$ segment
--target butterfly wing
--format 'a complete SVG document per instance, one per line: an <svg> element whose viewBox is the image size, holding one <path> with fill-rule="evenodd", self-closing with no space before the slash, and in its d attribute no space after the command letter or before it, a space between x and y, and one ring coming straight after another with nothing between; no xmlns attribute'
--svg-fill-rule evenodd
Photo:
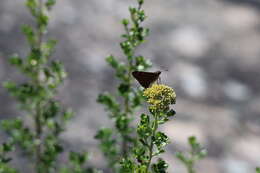
<svg viewBox="0 0 260 173"><path fill-rule="evenodd" d="M132 73L133 77L145 88L148 88L151 84L157 80L160 74L160 72L145 72L139 71L135 71L133 72Z"/></svg>

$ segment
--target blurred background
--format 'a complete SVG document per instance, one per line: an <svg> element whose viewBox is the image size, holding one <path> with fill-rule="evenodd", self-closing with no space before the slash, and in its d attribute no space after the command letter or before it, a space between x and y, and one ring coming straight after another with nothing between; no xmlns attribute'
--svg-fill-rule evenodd
<svg viewBox="0 0 260 173"><path fill-rule="evenodd" d="M174 88L177 94L177 103L175 107L177 112L175 119L163 126L162 130L166 132L172 141L168 147L164 157L170 165L169 172L184 173L185 171L181 164L174 157L174 152L187 150L187 137L194 134L208 150L209 156L197 165L198 173L247 173L254 172L255 167L260 165L260 48L260 1L254 0L146 0L144 7L148 18L144 25L151 29L151 33L145 44L141 46L137 52L151 60L154 65L151 71L162 70L162 82ZM84 149L92 153L91 164L103 169L106 165L102 154L97 147L97 142L93 137L100 127L110 126L111 122L104 111L103 106L96 103L97 94L104 91L114 92L117 84L113 71L105 62L105 57L111 54L124 60L118 44L121 40L120 35L124 31L120 21L123 17L128 17L128 6L135 4L135 0L76 0L58 0L52 13L48 36L54 38L59 41L54 57L63 61L68 72L69 76L65 83L60 89L59 97L66 106L70 107L76 112L76 116L68 126L68 130L62 137L67 148ZM15 52L25 57L28 48L25 39L20 30L21 24L33 23L32 18L24 6L24 0L0 0L0 83L7 80L24 81L23 76L14 68L7 64L7 58ZM13 117L21 115L14 100L1 85L0 90L0 119ZM15 161L22 167L28 161L20 159ZM5 138L1 131L1 139Z"/></svg>

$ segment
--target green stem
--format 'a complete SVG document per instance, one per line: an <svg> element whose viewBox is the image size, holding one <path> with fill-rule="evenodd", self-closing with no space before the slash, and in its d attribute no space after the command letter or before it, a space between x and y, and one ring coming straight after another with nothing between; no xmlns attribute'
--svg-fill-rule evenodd
<svg viewBox="0 0 260 173"><path fill-rule="evenodd" d="M36 147L35 158L36 159L35 164L35 168L37 173L41 173L43 170L42 169L41 158L42 146L41 142L42 134L41 113L41 101L39 101L36 106L36 112L34 117L36 134L36 140L39 141L39 142ZM38 41L36 47L41 51L42 40L43 34L40 24L38 22L37 27L37 35ZM38 7L39 14L40 16L43 12L43 0L39 0ZM36 86L40 86L41 84L39 80L39 68L41 67L38 67L36 76L35 83Z"/></svg>
<svg viewBox="0 0 260 173"><path fill-rule="evenodd" d="M125 134L123 134L122 149L122 153L123 157L127 157L128 149L128 136ZM131 86L131 75L133 63L131 58L129 61L128 59L128 70L126 84L129 86ZM127 118L129 113L130 113L129 96L128 94L126 98L125 99L125 103L124 101L125 108L124 112L126 117L124 118ZM125 26L125 30L128 36L129 38L130 36L129 30L127 26ZM133 58L134 52L134 50L133 49L131 55ZM129 128L128 123L126 129L128 129Z"/></svg>
<svg viewBox="0 0 260 173"><path fill-rule="evenodd" d="M122 153L123 157L127 157L128 148L127 135L125 134L123 134L122 148L120 149L122 149ZM129 101L128 97L126 98L125 99L125 104L124 102L125 108L125 118L129 117L128 116L129 110ZM127 126L126 128L128 128L128 123Z"/></svg>
<svg viewBox="0 0 260 173"><path fill-rule="evenodd" d="M122 149L122 153L123 157L127 157L128 149L128 138L127 134L123 134ZM129 97L127 94L127 98L126 96L124 104L125 106L125 111L124 109L125 113L125 118L127 118L129 113L130 113ZM129 62L129 66L127 79L126 83L127 81L127 85L131 86L131 74L132 62ZM130 128L129 127L128 125L129 125L128 123L126 129Z"/></svg>
<svg viewBox="0 0 260 173"><path fill-rule="evenodd" d="M153 125L153 129L152 133L151 140L149 147L148 151L149 149L149 152L148 161L146 165L146 169L145 173L148 173L149 171L149 170L151 163L153 155L153 150L154 144L152 138L153 137L155 136L156 131L158 127L158 116L156 112L154 119Z"/></svg>
<svg viewBox="0 0 260 173"><path fill-rule="evenodd" d="M37 32L38 38L37 48L39 48L40 50L42 42L43 32L41 26L42 25L38 23L37 25L37 29L38 33ZM38 11L39 9L39 14L42 15L43 11L43 0L39 0Z"/></svg>
<svg viewBox="0 0 260 173"><path fill-rule="evenodd" d="M187 168L188 173L195 173L194 164L195 159L194 156L195 158L194 153L192 150L191 155L191 157L188 162L185 163Z"/></svg>
<svg viewBox="0 0 260 173"><path fill-rule="evenodd" d="M40 173L41 171L41 154L42 146L41 142L42 130L41 119L40 121L41 112L40 114L41 110L40 103L37 105L35 117L35 122L36 136L36 140L39 141L39 142L36 147L36 149L35 156L36 160L35 164L36 172Z"/></svg>
<svg viewBox="0 0 260 173"><path fill-rule="evenodd" d="M189 173L195 173L195 170L193 169L193 165L191 164L187 166L188 172Z"/></svg>

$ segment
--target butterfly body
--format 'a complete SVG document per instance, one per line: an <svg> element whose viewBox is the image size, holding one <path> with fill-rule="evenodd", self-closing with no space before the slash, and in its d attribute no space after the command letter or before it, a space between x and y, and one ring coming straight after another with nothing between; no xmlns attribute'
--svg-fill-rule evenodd
<svg viewBox="0 0 260 173"><path fill-rule="evenodd" d="M140 83L140 85L144 87L145 88L149 88L151 85L152 84L159 79L159 77L161 73L161 71L151 72L135 71L133 72L132 73L133 77Z"/></svg>

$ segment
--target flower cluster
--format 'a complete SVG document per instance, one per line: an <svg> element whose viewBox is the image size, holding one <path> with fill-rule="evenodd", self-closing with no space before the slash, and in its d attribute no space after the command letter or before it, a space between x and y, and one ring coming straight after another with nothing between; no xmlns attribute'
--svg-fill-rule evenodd
<svg viewBox="0 0 260 173"><path fill-rule="evenodd" d="M151 105L149 107L152 112L158 112L168 110L170 105L175 103L176 101L176 95L175 91L171 87L161 84L153 84L152 86L146 89L145 90L143 94L147 98L147 102Z"/></svg>

